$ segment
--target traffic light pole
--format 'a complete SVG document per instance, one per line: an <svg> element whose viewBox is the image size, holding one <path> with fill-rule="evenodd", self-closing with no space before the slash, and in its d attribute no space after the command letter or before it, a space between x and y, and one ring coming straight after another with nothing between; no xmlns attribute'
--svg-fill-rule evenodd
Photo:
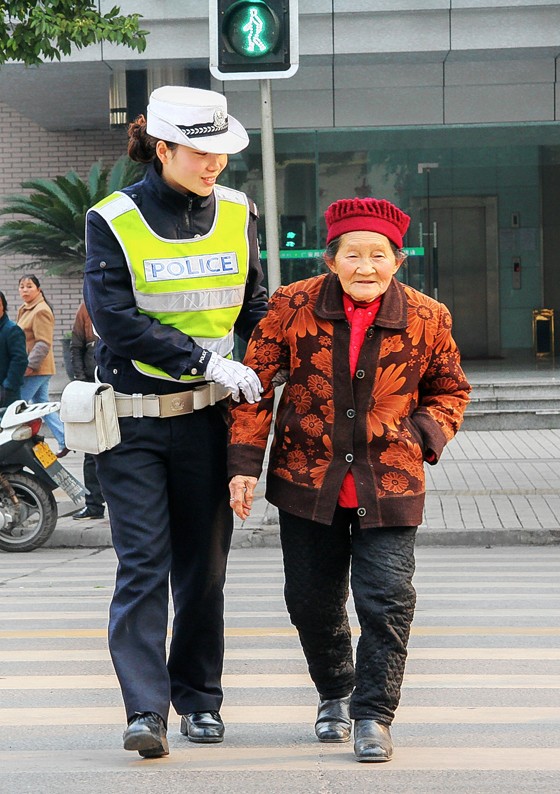
<svg viewBox="0 0 560 794"><path fill-rule="evenodd" d="M268 285L270 294L281 285L278 214L276 188L276 170L272 110L271 79L288 78L297 72L299 61L299 0L209 0L209 66L211 74L218 80L259 80L261 99L261 141L263 173Z"/></svg>
<svg viewBox="0 0 560 794"><path fill-rule="evenodd" d="M260 81L261 105L261 140L263 176L267 262L268 284L269 294L273 293L281 284L278 219L274 138L271 83L270 79L264 79Z"/></svg>

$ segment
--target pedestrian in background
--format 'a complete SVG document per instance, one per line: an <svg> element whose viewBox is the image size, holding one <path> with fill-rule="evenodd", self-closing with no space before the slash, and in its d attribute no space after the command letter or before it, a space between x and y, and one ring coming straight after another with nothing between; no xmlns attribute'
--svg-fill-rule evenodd
<svg viewBox="0 0 560 794"><path fill-rule="evenodd" d="M97 339L85 304L82 300L76 313L73 325L70 349L73 374L76 380L88 382L95 382L95 347ZM84 452L83 471L84 484L86 489L85 507L75 513L72 519L80 521L103 519L105 506L100 483L97 476L95 456Z"/></svg>
<svg viewBox="0 0 560 794"><path fill-rule="evenodd" d="M235 513L244 520L249 514L256 482L261 471L273 415L274 377L283 370L289 373L278 409L268 471L266 498L278 507L285 574L285 596L290 618L297 629L319 699L315 731L320 742L348 742L354 720L354 750L358 762L389 761L393 751L390 728L399 700L415 600L413 583L415 534L422 520L425 495L424 461L435 464L461 424L470 389L460 365L459 352L451 334L451 315L444 305L396 280L395 275L405 258L402 246L410 218L388 200L358 198L338 200L326 210L327 246L324 257L329 273L279 288L270 300L269 312L253 333L244 361L260 376L264 391L260 403L233 406L229 454L230 488ZM346 606L350 571L353 597L361 631L354 665L351 633Z"/></svg>
<svg viewBox="0 0 560 794"><path fill-rule="evenodd" d="M6 407L16 400L21 399L21 389L28 360L26 349L25 334L14 321L10 320L7 313L7 301L4 293L0 290L0 408Z"/></svg>
<svg viewBox="0 0 560 794"><path fill-rule="evenodd" d="M223 621L225 570L233 527L227 481L227 411L229 396L259 400L261 385L253 371L232 359L234 331L246 341L267 307L257 240L257 208L245 194L216 184L231 154L241 152L250 142L242 125L228 113L224 95L190 87L164 86L152 92L147 112L128 127L130 158L149 165L143 180L102 200L86 215L87 253L83 294L99 340L95 349L100 381L114 385L121 435L120 444L96 456L97 471L110 514L113 543L119 562L109 621L109 646L123 696L128 724L123 736L124 748L149 758L168 754L167 725L170 702L181 717L181 732L192 742L219 743L226 732L221 717L224 640ZM173 632L166 660L170 582L174 605Z"/></svg>
<svg viewBox="0 0 560 794"><path fill-rule="evenodd" d="M38 278L33 274L20 277L18 288L23 304L18 308L17 323L25 333L28 362L21 391L22 399L31 404L49 402L49 385L52 375L56 373L53 348L55 319L53 310L44 295ZM64 427L57 411L43 417L59 446L57 457L63 457L69 452L64 442Z"/></svg>

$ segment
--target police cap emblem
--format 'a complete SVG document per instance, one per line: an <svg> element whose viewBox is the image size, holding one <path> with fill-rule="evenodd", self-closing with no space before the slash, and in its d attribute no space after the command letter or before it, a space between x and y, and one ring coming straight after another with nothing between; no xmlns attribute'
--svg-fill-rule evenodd
<svg viewBox="0 0 560 794"><path fill-rule="evenodd" d="M213 123L216 129L220 130L227 127L227 117L223 109L219 108L214 111L213 119Z"/></svg>

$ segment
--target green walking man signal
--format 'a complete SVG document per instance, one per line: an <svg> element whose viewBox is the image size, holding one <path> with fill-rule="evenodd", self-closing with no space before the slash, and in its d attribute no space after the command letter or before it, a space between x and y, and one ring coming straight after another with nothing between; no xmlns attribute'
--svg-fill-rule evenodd
<svg viewBox="0 0 560 794"><path fill-rule="evenodd" d="M210 70L214 77L221 80L288 78L296 72L299 64L298 39L298 0L210 0L209 26L210 38Z"/></svg>
<svg viewBox="0 0 560 794"><path fill-rule="evenodd" d="M261 55L270 51L276 42L278 26L274 18L267 19L268 13L268 9L261 9L253 5L249 5L241 9L241 33L243 34L237 43L236 51L243 55L248 55L252 57L260 57ZM267 37L270 32L270 44ZM262 40L265 39L266 43Z"/></svg>

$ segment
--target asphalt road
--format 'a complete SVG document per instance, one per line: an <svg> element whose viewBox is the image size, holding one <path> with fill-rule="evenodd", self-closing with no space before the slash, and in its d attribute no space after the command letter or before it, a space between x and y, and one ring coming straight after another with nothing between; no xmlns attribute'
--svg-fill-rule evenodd
<svg viewBox="0 0 560 794"><path fill-rule="evenodd" d="M238 549L231 553L226 594L226 628L225 701L222 713L227 726L226 741L220 746L191 745L179 734L177 716L170 718L170 757L148 761L122 750L123 708L106 646L106 621L115 568L113 549L40 549L30 554L0 554L0 616L1 707L0 792L24 794L92 794L165 793L328 794L476 792L483 794L560 791L560 549L556 547L507 547L499 548L418 548L415 582L419 597L402 700L394 726L395 756L390 764L357 764L350 745L321 745L313 734L316 699L295 633L288 620L283 603L281 558L278 549ZM352 626L357 620L350 606Z"/></svg>

